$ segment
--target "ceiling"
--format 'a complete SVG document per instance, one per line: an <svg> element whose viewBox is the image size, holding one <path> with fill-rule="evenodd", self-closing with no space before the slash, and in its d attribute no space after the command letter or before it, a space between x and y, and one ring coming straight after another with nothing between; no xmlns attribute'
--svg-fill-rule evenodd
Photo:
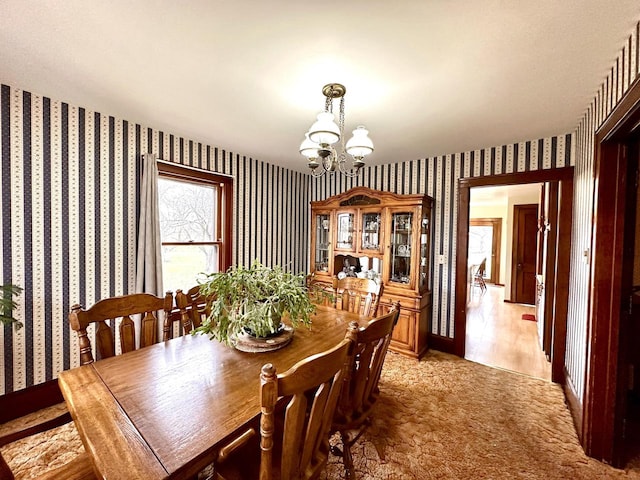
<svg viewBox="0 0 640 480"><path fill-rule="evenodd" d="M184 1L2 0L0 4L0 82L38 94L297 170L306 171L305 159L297 153L302 137L324 105L322 86L333 81L346 85L346 131L365 124L376 147L366 163L385 164L493 146L572 132L640 17L638 0L438 0L370 1L198 0Z"/></svg>

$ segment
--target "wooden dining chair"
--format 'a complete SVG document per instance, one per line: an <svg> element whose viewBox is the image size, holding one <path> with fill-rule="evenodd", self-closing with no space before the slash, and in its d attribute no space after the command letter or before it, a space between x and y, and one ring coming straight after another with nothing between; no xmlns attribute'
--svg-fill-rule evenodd
<svg viewBox="0 0 640 480"><path fill-rule="evenodd" d="M170 315L173 307L173 295L168 291L164 298L145 293L138 293L108 298L99 301L86 310L77 304L72 306L69 316L69 321L72 329L76 331L79 339L81 365L89 364L94 362L91 345L86 328L92 323L96 325L95 331L96 347L99 359L111 357L116 354L114 330L119 322L119 329L121 352L124 353L153 344L158 341L158 312L163 311L165 315ZM140 329L138 336L133 316L140 315ZM135 341L139 336L139 342Z"/></svg>
<svg viewBox="0 0 640 480"><path fill-rule="evenodd" d="M331 452L343 457L346 478L351 479L355 478L351 449L352 445L359 439L371 422L371 418L379 393L378 385L381 373L394 327L397 323L400 311L400 304L396 301L387 314L374 318L364 327L358 329L357 333L355 350L350 367L346 374L341 394L331 428L331 432L339 432L342 448L333 446Z"/></svg>
<svg viewBox="0 0 640 480"><path fill-rule="evenodd" d="M484 258L473 275L473 286L478 286L483 294L487 288L484 278L486 270L486 258Z"/></svg>
<svg viewBox="0 0 640 480"><path fill-rule="evenodd" d="M179 289L175 293L175 306L168 315L165 315L163 327L163 341L169 340L175 336L175 334L182 335L190 333L194 328L192 312L192 307L189 296Z"/></svg>
<svg viewBox="0 0 640 480"><path fill-rule="evenodd" d="M332 349L300 361L284 373L278 374L273 364L266 364L261 368L260 383L261 415L260 420L260 439L253 430L249 430L221 450L215 468L218 478L227 480L248 479L273 480L317 479L326 466L329 453L329 431L347 367L350 365L358 326L356 321L349 325L345 339Z"/></svg>
<svg viewBox="0 0 640 480"><path fill-rule="evenodd" d="M192 323L195 328L200 327L204 321L211 314L211 302L212 298L208 298L203 295L200 290L200 286L196 285L187 291L186 296L188 307L187 309L191 316Z"/></svg>
<svg viewBox="0 0 640 480"><path fill-rule="evenodd" d="M371 317L375 317L377 313L379 302L384 290L384 286L382 282L378 284L374 280L354 277L344 277L346 278L336 280L335 285L336 308L352 312Z"/></svg>

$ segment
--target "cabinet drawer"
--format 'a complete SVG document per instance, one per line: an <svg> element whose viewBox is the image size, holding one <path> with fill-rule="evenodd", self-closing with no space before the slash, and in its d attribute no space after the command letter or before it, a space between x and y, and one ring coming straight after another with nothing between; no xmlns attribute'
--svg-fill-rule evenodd
<svg viewBox="0 0 640 480"><path fill-rule="evenodd" d="M379 303L390 307L393 303L399 301L402 309L419 310L420 306L420 300L415 298L411 298L396 296L391 296L383 295Z"/></svg>

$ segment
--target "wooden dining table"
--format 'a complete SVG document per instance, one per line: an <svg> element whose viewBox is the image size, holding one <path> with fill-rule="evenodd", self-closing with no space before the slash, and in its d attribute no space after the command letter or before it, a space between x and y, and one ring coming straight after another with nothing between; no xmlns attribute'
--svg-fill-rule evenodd
<svg viewBox="0 0 640 480"><path fill-rule="evenodd" d="M324 306L318 306L310 329L303 326L296 329L291 342L283 348L272 352L251 353L243 352L201 335L187 335L59 373L59 384L85 448L100 479L155 479L191 477L215 460L221 447L247 429L260 416L259 381L260 368L266 363L272 363L281 374L300 360L333 347L343 339L349 322L355 320L364 326L370 318Z"/></svg>

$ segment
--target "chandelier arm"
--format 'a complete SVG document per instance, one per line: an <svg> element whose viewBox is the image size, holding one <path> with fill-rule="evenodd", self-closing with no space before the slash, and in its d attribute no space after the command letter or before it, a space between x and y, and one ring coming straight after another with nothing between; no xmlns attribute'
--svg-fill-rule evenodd
<svg viewBox="0 0 640 480"><path fill-rule="evenodd" d="M339 163L339 168L340 172L348 177L355 177L359 176L359 170L354 170L352 166L348 171L346 168L346 159L342 159Z"/></svg>
<svg viewBox="0 0 640 480"><path fill-rule="evenodd" d="M317 178L322 177L326 172L324 169L324 168L320 169L312 170L311 171L310 173L312 177Z"/></svg>

